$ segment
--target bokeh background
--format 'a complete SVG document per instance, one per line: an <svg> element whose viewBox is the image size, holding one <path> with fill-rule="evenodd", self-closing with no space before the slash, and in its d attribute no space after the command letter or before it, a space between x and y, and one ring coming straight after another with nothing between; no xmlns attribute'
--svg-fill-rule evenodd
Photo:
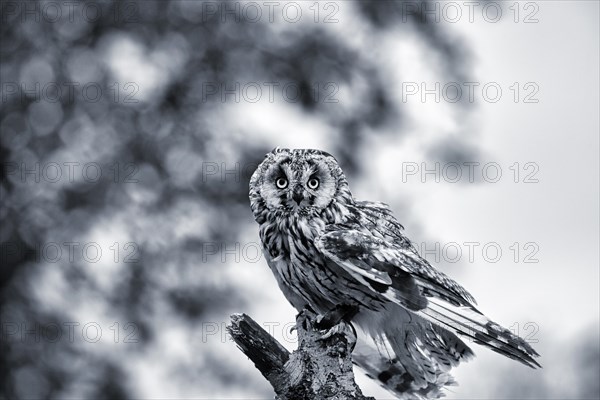
<svg viewBox="0 0 600 400"><path fill-rule="evenodd" d="M153 399L273 398L269 385L228 338L224 329L231 312L247 312L267 328L289 349L296 347L289 329L296 313L285 301L258 250L258 234L247 201L248 178L265 153L277 146L325 149L336 156L346 172L356 197L389 203L427 258L469 288L487 314L536 344L544 369L533 371L481 348L476 359L454 371L460 385L447 393L453 399L591 399L599 397L598 152L599 5L594 1L482 2L470 9L463 3L398 1L290 2L114 1L80 2L2 0L1 46L1 226L0 315L2 323L0 399ZM478 161L472 181L443 168ZM389 399L386 392L357 372L364 393ZM480 89L489 82L502 90L501 98ZM480 167L489 163L499 166L501 177ZM450 88L436 102L435 85ZM485 244L503 254L481 253ZM475 88L470 100L465 84Z"/></svg>

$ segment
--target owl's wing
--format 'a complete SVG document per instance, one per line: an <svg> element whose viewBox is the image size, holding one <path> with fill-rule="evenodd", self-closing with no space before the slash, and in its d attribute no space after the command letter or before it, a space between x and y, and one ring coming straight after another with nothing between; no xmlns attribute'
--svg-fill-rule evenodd
<svg viewBox="0 0 600 400"><path fill-rule="evenodd" d="M458 306L469 306L474 308L476 302L472 295L456 282L441 272L435 269L412 249L398 246L383 239L352 229L343 229L329 232L321 236L316 243L318 249L328 257L344 268L360 276L360 280L369 285L371 281L386 283L393 289L402 283L403 287L397 289L418 287L420 296L436 296ZM383 288L378 287L373 289L378 291ZM400 282L403 278L407 282Z"/></svg>
<svg viewBox="0 0 600 400"><path fill-rule="evenodd" d="M531 367L540 366L532 357L539 355L523 339L513 334L508 330L491 321L475 308L473 297L459 284L434 268L425 260L409 249L355 229L341 229L327 232L316 240L317 249L328 259L344 269L363 285L363 289L380 295L427 320L462 336L466 336L487 347L506 356L517 360Z"/></svg>
<svg viewBox="0 0 600 400"><path fill-rule="evenodd" d="M360 219L359 224L373 233L379 233L384 238L388 239L398 246L416 251L409 239L403 233L404 228L395 218L391 209L387 204L381 202L363 201L356 201L354 205L359 211L357 214Z"/></svg>

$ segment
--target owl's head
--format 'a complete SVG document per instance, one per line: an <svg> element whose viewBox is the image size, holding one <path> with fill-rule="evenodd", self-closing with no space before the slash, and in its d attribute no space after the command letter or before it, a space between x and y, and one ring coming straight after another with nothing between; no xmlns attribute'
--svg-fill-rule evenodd
<svg viewBox="0 0 600 400"><path fill-rule="evenodd" d="M324 151L308 149L290 149L276 148L265 156L265 160L257 168L250 181L250 199L253 212L256 219L259 223L266 212L273 212L283 215L315 215L326 209L334 203L338 202L342 203L352 201L352 197L345 177L335 158Z"/></svg>

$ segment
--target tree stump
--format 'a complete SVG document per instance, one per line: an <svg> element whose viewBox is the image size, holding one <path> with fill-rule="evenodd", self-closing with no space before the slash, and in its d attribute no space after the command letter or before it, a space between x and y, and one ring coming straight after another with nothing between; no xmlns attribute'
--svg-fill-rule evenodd
<svg viewBox="0 0 600 400"><path fill-rule="evenodd" d="M231 316L232 323L227 328L233 339L245 355L253 361L256 367L270 383L275 391L277 400L312 400L317 399L340 400L376 400L371 397L365 397L355 382L353 373L352 352L356 339L353 327L343 320L328 330L320 330L316 327L317 315L309 310L304 310L296 317L296 328L298 335L298 349L290 354L283 346L246 314L235 314Z"/></svg>

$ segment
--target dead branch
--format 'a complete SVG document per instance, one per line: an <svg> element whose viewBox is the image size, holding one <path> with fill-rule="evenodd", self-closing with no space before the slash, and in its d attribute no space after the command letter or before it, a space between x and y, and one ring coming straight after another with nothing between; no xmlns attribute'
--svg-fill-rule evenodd
<svg viewBox="0 0 600 400"><path fill-rule="evenodd" d="M296 318L296 328L298 335L298 349L291 354L276 340L257 323L246 314L235 314L231 316L232 323L227 328L233 339L245 355L253 361L256 367L271 384L278 400L310 400L317 399L340 400L375 400L364 396L354 380L351 355L356 339L353 329L348 323L342 321L327 331L320 330L315 327L316 314L304 309Z"/></svg>

